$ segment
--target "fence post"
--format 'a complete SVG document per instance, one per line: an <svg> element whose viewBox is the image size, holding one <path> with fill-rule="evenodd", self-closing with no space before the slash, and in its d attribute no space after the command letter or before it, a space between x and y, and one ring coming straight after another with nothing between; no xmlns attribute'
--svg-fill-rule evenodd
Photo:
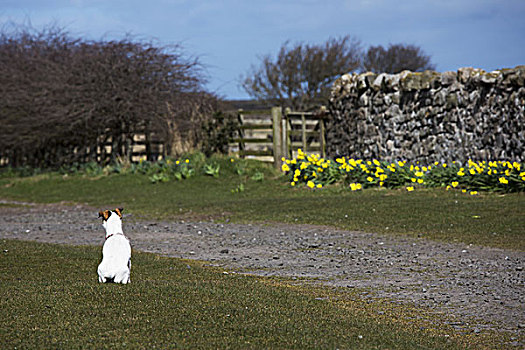
<svg viewBox="0 0 525 350"><path fill-rule="evenodd" d="M307 152L307 147L306 128L306 118L304 114L304 112L301 116L302 128L302 142L303 152Z"/></svg>
<svg viewBox="0 0 525 350"><path fill-rule="evenodd" d="M245 146L242 140L244 139L244 131L242 128L243 122L244 122L242 114L243 113L243 109L238 109L237 116L240 127L241 126L238 131L239 137L239 154L240 158L244 159L245 157L244 153L245 149Z"/></svg>
<svg viewBox="0 0 525 350"><path fill-rule="evenodd" d="M273 122L273 145L274 167L279 170L281 165L282 151L282 144L283 144L281 128L282 126L282 107L272 107L271 111Z"/></svg>
<svg viewBox="0 0 525 350"><path fill-rule="evenodd" d="M326 133L325 121L325 117L327 113L327 108L323 104L320 108L319 113L320 134L320 143L322 155L322 158L326 158L326 137L325 133Z"/></svg>
<svg viewBox="0 0 525 350"><path fill-rule="evenodd" d="M289 157L288 146L287 126L287 119L284 115L281 121L281 139L282 145L281 152L281 156L287 158Z"/></svg>

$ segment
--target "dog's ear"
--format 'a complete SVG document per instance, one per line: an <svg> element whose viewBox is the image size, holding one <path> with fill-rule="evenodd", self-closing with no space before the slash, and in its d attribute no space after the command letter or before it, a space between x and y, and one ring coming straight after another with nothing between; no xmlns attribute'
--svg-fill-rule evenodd
<svg viewBox="0 0 525 350"><path fill-rule="evenodd" d="M104 210L106 211L99 211L99 218L102 217L105 219L103 220L107 220L109 218L109 214L110 215L108 210Z"/></svg>
<svg viewBox="0 0 525 350"><path fill-rule="evenodd" d="M121 219L122 217L122 211L125 209L121 208L116 208L115 211L118 215Z"/></svg>

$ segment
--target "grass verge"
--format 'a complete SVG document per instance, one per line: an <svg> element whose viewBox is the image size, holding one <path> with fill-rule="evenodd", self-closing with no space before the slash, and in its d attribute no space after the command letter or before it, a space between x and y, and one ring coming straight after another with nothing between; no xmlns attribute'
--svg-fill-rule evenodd
<svg viewBox="0 0 525 350"><path fill-rule="evenodd" d="M240 176L233 172L223 173L217 178L201 175L180 181L152 184L146 175L113 175L94 178L77 175L69 176L50 174L26 178L0 178L0 198L39 202L57 202L62 201L88 204L99 207L120 205L125 207L128 213L151 216L158 218L229 219L238 222L278 222L329 225L344 229L383 233L416 235L432 239L520 250L525 250L525 193L504 194L484 193L474 196L466 195L458 191L446 191L442 189L423 189L412 192L402 190L370 189L353 192L338 186L332 186L321 189L291 188L283 178L271 177L266 169L265 181L253 181L247 176ZM224 163L220 171L227 171L229 165Z"/></svg>
<svg viewBox="0 0 525 350"><path fill-rule="evenodd" d="M189 262L143 253L134 252L133 260L132 283L126 286L96 283L96 267L100 257L100 247L71 247L39 243L2 240L0 255L0 348L7 348L273 348L325 348L454 349L474 344L477 349L483 345L471 343L472 339L440 336L435 332L420 329L420 325L403 322L397 317L372 317L368 308L362 307L363 302L347 300L337 302L329 302L326 290L303 287L299 289L284 286L266 279L224 273L215 269L202 267L198 262Z"/></svg>

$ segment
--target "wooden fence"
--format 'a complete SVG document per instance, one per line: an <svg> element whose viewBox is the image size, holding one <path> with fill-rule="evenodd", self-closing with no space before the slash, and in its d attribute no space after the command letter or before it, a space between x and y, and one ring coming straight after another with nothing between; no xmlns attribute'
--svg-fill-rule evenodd
<svg viewBox="0 0 525 350"><path fill-rule="evenodd" d="M318 111L308 112L291 111L288 107L283 113L282 107L274 107L268 110L239 110L237 115L240 125L239 135L230 146L230 152L238 154L242 158L249 157L273 163L276 168L281 167L282 157L289 158L295 157L297 150L301 149L305 152L318 152L323 158L326 154L325 125L326 109L322 107Z"/></svg>
<svg viewBox="0 0 525 350"><path fill-rule="evenodd" d="M162 159L166 156L166 146L164 141L153 132L147 132L143 131L127 135L122 135L120 140L113 140L111 135L107 138L101 137L101 142L97 148L97 162L103 164L110 163L117 155L128 160L133 163L138 163L141 159L145 159L149 161L154 161Z"/></svg>
<svg viewBox="0 0 525 350"><path fill-rule="evenodd" d="M115 137L108 128L108 130L91 142L86 142L81 146L71 146L67 147L59 145L47 146L44 154L42 151L36 152L29 150L0 152L0 167L4 167L9 166L16 167L28 165L36 167L47 166L59 166L65 164L95 162L102 164L106 164L110 163L118 158L132 162L139 162L139 160L144 158L150 161L155 161L161 159L166 156L166 143L154 132L147 132L143 129L133 133L123 133ZM63 164L54 159L66 160Z"/></svg>

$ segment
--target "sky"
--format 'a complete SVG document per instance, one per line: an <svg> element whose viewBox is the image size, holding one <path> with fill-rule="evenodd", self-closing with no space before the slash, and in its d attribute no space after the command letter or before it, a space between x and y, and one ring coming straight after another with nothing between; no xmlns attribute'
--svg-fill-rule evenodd
<svg viewBox="0 0 525 350"><path fill-rule="evenodd" d="M249 95L240 87L241 78L248 74L252 66L258 66L263 55L275 56L284 42L320 44L332 37L352 36L360 40L363 47L401 43L417 45L429 56L439 72L454 70L463 67L477 67L487 71L525 65L525 0L323 0L227 0L221 1L177 0L0 0L0 26L23 24L39 29L52 24L63 28L73 36L93 40L109 40L122 39L128 34L156 42L162 45L181 44L187 56L197 56L205 67L207 90L227 99L248 99Z"/></svg>

